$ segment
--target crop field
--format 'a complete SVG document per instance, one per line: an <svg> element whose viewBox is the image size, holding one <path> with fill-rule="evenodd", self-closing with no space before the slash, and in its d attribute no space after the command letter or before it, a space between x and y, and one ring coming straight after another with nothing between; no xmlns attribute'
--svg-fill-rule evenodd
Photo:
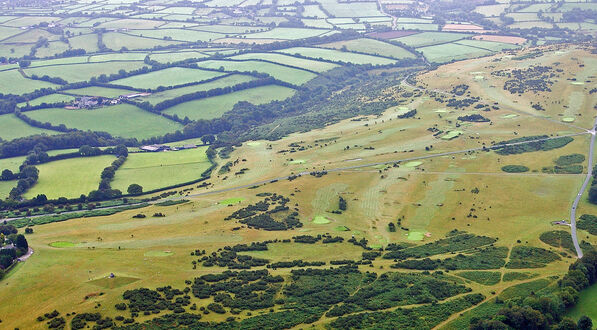
<svg viewBox="0 0 597 330"><path fill-rule="evenodd" d="M210 60L197 63L201 67L212 69L218 69L223 68L224 71L232 72L236 71L243 72L247 72L256 71L266 73L275 78L292 84L301 85L316 77L316 74L308 71L286 67L284 66L271 63L259 61L236 61L214 60Z"/></svg>
<svg viewBox="0 0 597 330"><path fill-rule="evenodd" d="M144 62L104 62L102 63L76 64L41 67L26 69L25 71L27 75L33 75L42 76L47 75L51 77L60 77L69 82L73 82L88 81L90 78L99 76L102 74L108 75L118 73L118 71L123 69L132 70L140 68L144 66Z"/></svg>
<svg viewBox="0 0 597 330"><path fill-rule="evenodd" d="M268 103L275 100L283 100L294 95L295 91L291 88L275 85L267 85L243 90L223 95L196 100L179 104L169 108L163 111L165 114L176 115L180 118L188 117L193 120L218 118L227 112L233 109L233 106L239 102L244 101L254 104L261 104Z"/></svg>
<svg viewBox="0 0 597 330"><path fill-rule="evenodd" d="M207 170L211 165L206 155L206 147L199 147L201 148L172 152L148 153L131 153L128 157L126 161L116 173L112 186L116 189L126 192L129 185L135 183L140 185L147 191L191 181L201 178L201 174Z"/></svg>
<svg viewBox="0 0 597 330"><path fill-rule="evenodd" d="M230 57L230 59L245 60L263 60L291 66L297 67L317 72L324 72L332 69L338 67L338 65L332 63L319 61L309 60L281 54L273 53L249 53Z"/></svg>
<svg viewBox="0 0 597 330"><path fill-rule="evenodd" d="M218 72L194 69L186 68L174 67L166 69L152 72L145 74L132 76L130 77L114 81L115 84L133 87L133 88L154 89L160 86L164 86L164 87L181 85L189 83L198 82L215 78L224 74Z"/></svg>
<svg viewBox="0 0 597 330"><path fill-rule="evenodd" d="M415 57L412 53L400 47L387 43L372 39L361 38L363 39L357 39L319 45L324 48L330 48L339 50L344 48L349 51L353 51L375 55L394 58L398 59Z"/></svg>
<svg viewBox="0 0 597 330"><path fill-rule="evenodd" d="M7 141L32 135L41 134L46 134L50 135L54 134L58 134L59 132L33 127L24 122L13 114L7 114L3 115L0 115L0 127L2 127L2 130L0 130L0 138Z"/></svg>
<svg viewBox="0 0 597 330"><path fill-rule="evenodd" d="M150 95L137 98L137 100L141 102L148 101L153 105L176 97L201 91L206 91L214 89L227 87L254 80L255 78L247 75L233 74L232 75L226 76L213 81L190 86L171 89L160 92L155 92Z"/></svg>
<svg viewBox="0 0 597 330"><path fill-rule="evenodd" d="M31 198L43 193L49 198L57 198L62 197L73 198L97 189L100 179L100 175L103 169L108 166L116 158L106 155L102 156L61 160L39 165L39 178L37 183L27 192L26 197Z"/></svg>
<svg viewBox="0 0 597 330"><path fill-rule="evenodd" d="M382 65L394 63L395 61L390 59L368 55L347 52L343 52L332 49L315 48L299 47L294 48L284 49L280 50L280 52L288 54L298 54L310 58L317 59L321 59L334 62L341 62L357 64L363 64Z"/></svg>
<svg viewBox="0 0 597 330"><path fill-rule="evenodd" d="M44 109L26 112L26 116L41 122L48 122L58 125L63 124L70 128L76 128L82 130L104 131L116 136L135 138L141 139L176 131L182 127L182 125L155 114L144 111L132 105L126 104L117 105L90 110L81 109L77 110L70 110L59 108Z"/></svg>

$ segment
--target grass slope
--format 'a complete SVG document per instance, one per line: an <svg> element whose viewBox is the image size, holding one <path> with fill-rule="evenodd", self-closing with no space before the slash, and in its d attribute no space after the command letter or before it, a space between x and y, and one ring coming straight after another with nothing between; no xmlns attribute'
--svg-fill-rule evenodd
<svg viewBox="0 0 597 330"><path fill-rule="evenodd" d="M110 165L115 158L109 155L102 156L61 160L43 164L36 166L39 170L39 180L25 195L26 198L31 198L43 193L49 198L55 198L64 197L71 198L80 196L98 188L101 173L104 168Z"/></svg>
<svg viewBox="0 0 597 330"><path fill-rule="evenodd" d="M182 103L167 109L162 112L172 115L176 114L180 118L188 117L193 120L216 118L233 109L234 105L239 102L244 101L256 104L263 104L268 103L274 100L282 100L292 96L296 92L293 89L276 85L268 85L239 91L232 93L193 101Z"/></svg>
<svg viewBox="0 0 597 330"><path fill-rule="evenodd" d="M37 134L49 134L47 135L59 134L59 132L33 127L24 122L18 118L13 114L8 114L4 115L0 115L0 137L4 140L10 140Z"/></svg>
<svg viewBox="0 0 597 330"><path fill-rule="evenodd" d="M156 136L175 131L183 127L181 124L169 120L165 118L142 110L132 105L126 104L119 104L119 105L88 110L69 110L58 108L43 109L34 111L27 112L27 116L36 120L43 122L50 122L56 125L63 124L70 128L75 128L83 130L104 131L116 136L136 138L141 139Z"/></svg>
<svg viewBox="0 0 597 330"><path fill-rule="evenodd" d="M129 155L126 161L123 165L116 173L115 178L112 184L113 188L126 192L129 185L135 183L139 184L147 191L177 184L194 180L200 178L202 173L212 165L208 160L206 154L207 147L199 147L201 148L172 152L148 153L133 153Z"/></svg>

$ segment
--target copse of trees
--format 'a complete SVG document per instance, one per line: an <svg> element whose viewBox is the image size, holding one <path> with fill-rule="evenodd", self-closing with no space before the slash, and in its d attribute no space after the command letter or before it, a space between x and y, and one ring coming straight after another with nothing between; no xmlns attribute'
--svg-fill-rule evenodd
<svg viewBox="0 0 597 330"><path fill-rule="evenodd" d="M471 330L499 329L547 329L551 328L560 329L591 329L586 317L581 318L577 324L571 320L565 317L565 310L577 304L579 292L594 284L597 280L597 254L594 249L586 252L582 259L578 260L570 266L567 274L559 281L557 290L548 296L533 295L509 301L509 306L502 309L490 318L472 318L471 323Z"/></svg>

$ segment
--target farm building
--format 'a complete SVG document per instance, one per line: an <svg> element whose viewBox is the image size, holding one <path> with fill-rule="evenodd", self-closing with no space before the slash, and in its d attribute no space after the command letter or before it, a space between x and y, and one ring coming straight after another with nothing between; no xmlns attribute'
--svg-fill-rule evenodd
<svg viewBox="0 0 597 330"><path fill-rule="evenodd" d="M143 146L139 149L146 151L151 152L168 151L171 150L171 147L166 145L156 144L152 145L149 145Z"/></svg>

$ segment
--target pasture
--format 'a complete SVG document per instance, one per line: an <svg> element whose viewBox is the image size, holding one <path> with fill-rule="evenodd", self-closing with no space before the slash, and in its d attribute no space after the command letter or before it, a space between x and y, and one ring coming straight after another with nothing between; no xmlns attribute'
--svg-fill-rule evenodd
<svg viewBox="0 0 597 330"><path fill-rule="evenodd" d="M4 115L0 115L0 127L3 129L0 129L0 138L6 141L9 141L15 139L37 134L46 134L48 135L59 134L59 132L54 131L35 127L31 126L15 116L14 114L6 114Z"/></svg>
<svg viewBox="0 0 597 330"><path fill-rule="evenodd" d="M362 38L360 39L356 39L319 45L320 47L341 50L345 49L351 51L399 59L408 58L413 58L416 56L403 48L387 43L372 39Z"/></svg>
<svg viewBox="0 0 597 330"><path fill-rule="evenodd" d="M56 199L60 197L74 198L97 189L100 181L100 175L103 169L111 164L115 157L108 155L101 156L60 160L48 163L37 165L39 172L39 177L38 181L33 187L29 189L25 195L26 198L32 198L40 194L44 194L50 199Z"/></svg>
<svg viewBox="0 0 597 330"><path fill-rule="evenodd" d="M304 47L295 47L293 48L283 49L278 51L287 54L296 54L310 58L316 59L320 59L333 62L340 62L357 64L361 64L384 65L394 63L395 61L390 59L368 55L340 51L333 49L314 48Z"/></svg>
<svg viewBox="0 0 597 330"><path fill-rule="evenodd" d="M203 41L211 41L220 38L224 36L223 34L210 32L187 29L169 29L139 30L133 30L128 33L142 37L154 38L158 39L171 38L176 41L190 42Z"/></svg>
<svg viewBox="0 0 597 330"><path fill-rule="evenodd" d="M431 62L438 63L445 63L451 61L483 56L493 54L489 50L462 45L451 43L423 47L416 49L419 51Z"/></svg>
<svg viewBox="0 0 597 330"><path fill-rule="evenodd" d="M43 88L53 88L57 86L57 85L48 82L36 80L28 79L24 77L16 70L10 70L6 71L0 71L0 89L1 93L6 94L12 94L19 95L32 92L35 90Z"/></svg>
<svg viewBox="0 0 597 330"><path fill-rule="evenodd" d="M142 139L165 134L182 128L182 125L158 115L144 111L132 105L126 104L120 104L118 105L105 107L89 110L85 109L71 110L59 108L53 108L30 111L26 113L28 117L41 122L49 122L55 125L63 124L70 128L76 128L81 130L104 131L116 136Z"/></svg>
<svg viewBox="0 0 597 330"><path fill-rule="evenodd" d="M155 92L148 96L143 96L135 99L141 102L148 101L153 105L176 97L201 91L207 91L218 88L223 88L254 80L255 78L247 75L233 74L232 75L226 76L213 81L185 87L170 89L160 92Z"/></svg>
<svg viewBox="0 0 597 330"><path fill-rule="evenodd" d="M191 181L201 178L201 174L208 169L211 165L205 153L208 147L198 147L200 148L171 152L147 153L131 153L123 165L117 171L111 187L126 192L129 185L135 183L141 185L145 191L157 189Z"/></svg>
<svg viewBox="0 0 597 330"><path fill-rule="evenodd" d="M15 180L11 180L13 181L0 181L0 199L3 199L8 198L10 192L13 188L17 186L17 181Z"/></svg>
<svg viewBox="0 0 597 330"><path fill-rule="evenodd" d="M19 156L21 157L1 158L0 161L0 171L5 169L9 169L10 170L14 173L18 173L19 172L19 168L20 166L26 158L26 156Z"/></svg>
<svg viewBox="0 0 597 330"><path fill-rule="evenodd" d="M112 32L108 32L103 35L103 41L108 48L115 50L120 50L124 48L128 50L140 50L151 49L155 47L165 46L169 46L182 43L179 41L169 41L151 38L142 37L123 33Z"/></svg>
<svg viewBox="0 0 597 330"><path fill-rule="evenodd" d="M308 71L297 69L287 67L271 63L259 61L237 61L215 60L210 60L201 62L197 63L201 67L213 69L217 69L230 72L236 71L243 72L250 72L254 71L266 73L275 78L296 85L301 85L316 77L316 74Z"/></svg>
<svg viewBox="0 0 597 330"><path fill-rule="evenodd" d="M117 80L112 83L135 88L148 89L154 89L160 86L168 87L203 81L215 78L221 76L223 73L196 69L176 67L172 67L163 70L155 71L145 74L137 75Z"/></svg>
<svg viewBox="0 0 597 330"><path fill-rule="evenodd" d="M92 87L87 87L76 89L70 89L63 92L75 95L94 96L99 96L109 98L115 98L121 95L125 95L135 93L134 91L123 89L109 88L105 87L91 86Z"/></svg>
<svg viewBox="0 0 597 330"><path fill-rule="evenodd" d="M423 32L417 34L400 37L392 40L397 41L409 46L414 47L420 47L449 42L463 39L471 35L469 34L458 33L440 32Z"/></svg>
<svg viewBox="0 0 597 330"><path fill-rule="evenodd" d="M181 103L165 110L163 112L170 115L176 115L180 118L188 117L193 120L218 118L227 112L233 109L234 105L241 101L245 101L254 104L261 104L268 103L275 100L283 100L294 95L295 90L286 87L275 85L267 85L243 90L227 94Z"/></svg>
<svg viewBox="0 0 597 330"><path fill-rule="evenodd" d="M568 311L567 315L577 321L581 316L585 315L589 317L593 320L593 323L597 322L597 285L595 284L590 287L579 294L579 299L577 305Z"/></svg>
<svg viewBox="0 0 597 330"><path fill-rule="evenodd" d="M241 60L261 60L268 61L285 65L297 67L320 73L320 72L324 72L332 69L338 67L338 65L333 63L318 61L310 60L281 54L273 53L247 53L230 57L230 59Z"/></svg>
<svg viewBox="0 0 597 330"><path fill-rule="evenodd" d="M75 99L73 96L55 93L56 94L52 94L44 96L31 100L27 102L20 103L16 106L22 107L28 105L32 106L36 106L40 105L44 103L49 104L64 102L70 102L74 100Z"/></svg>
<svg viewBox="0 0 597 330"><path fill-rule="evenodd" d="M142 61L137 62L112 62L90 63L82 64L78 63L66 65L58 65L52 66L31 68L24 70L27 75L36 75L40 77L46 75L53 77L59 77L71 83L76 82L87 81L93 77L97 77L103 74L108 75L117 73L121 70L125 70L129 71L141 68L145 65Z"/></svg>

